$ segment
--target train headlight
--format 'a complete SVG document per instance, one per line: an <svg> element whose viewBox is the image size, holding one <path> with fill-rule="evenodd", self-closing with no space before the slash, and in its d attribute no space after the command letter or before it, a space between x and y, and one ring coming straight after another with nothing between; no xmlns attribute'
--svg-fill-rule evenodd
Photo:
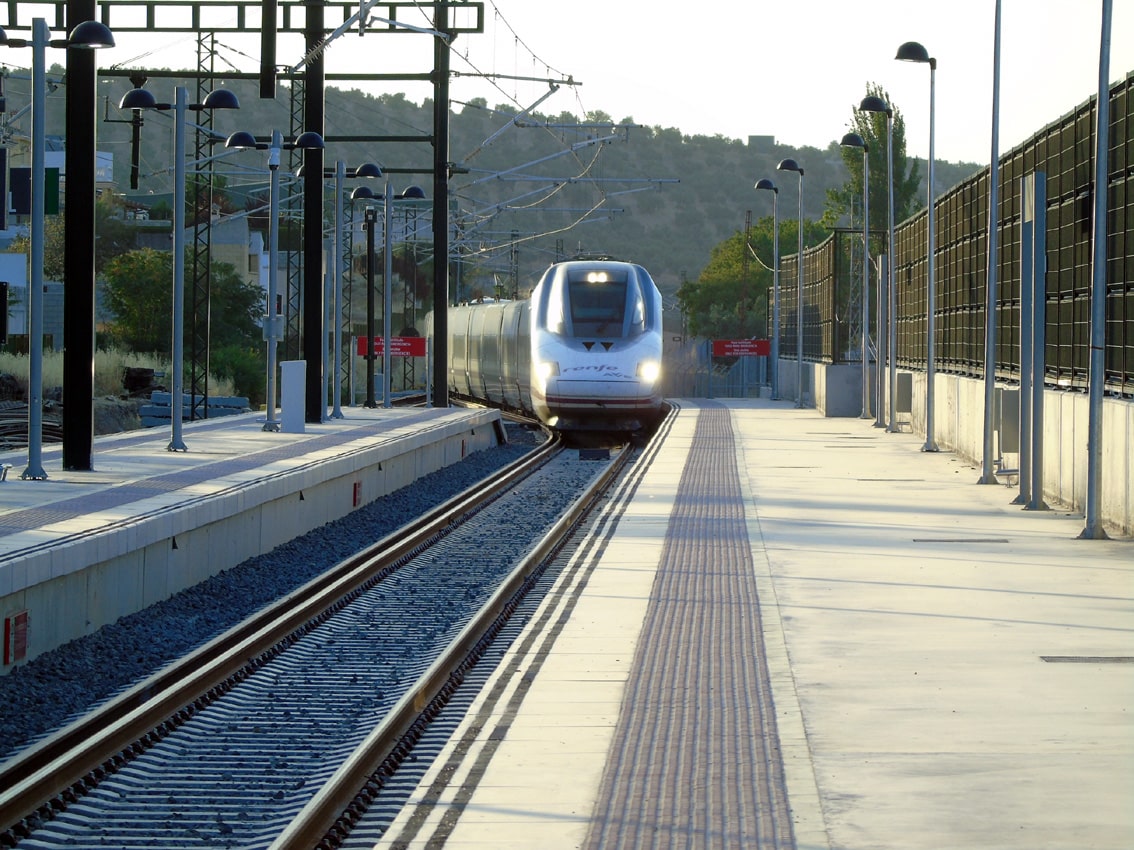
<svg viewBox="0 0 1134 850"><path fill-rule="evenodd" d="M648 383L654 383L660 375L660 365L657 361L647 360L639 363L637 367L636 374L639 378Z"/></svg>
<svg viewBox="0 0 1134 850"><path fill-rule="evenodd" d="M541 361L537 363L536 372L540 380L546 381L551 377L559 375L559 364L555 361Z"/></svg>

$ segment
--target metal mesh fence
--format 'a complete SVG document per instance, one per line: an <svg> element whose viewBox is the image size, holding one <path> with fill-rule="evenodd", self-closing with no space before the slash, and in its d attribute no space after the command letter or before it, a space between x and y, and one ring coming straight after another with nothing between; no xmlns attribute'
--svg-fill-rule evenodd
<svg viewBox="0 0 1134 850"><path fill-rule="evenodd" d="M1046 365L1049 384L1086 389L1089 369L1095 105L1094 97L1001 157L998 226L996 372L1003 378L1019 377L1020 317L1020 180L1034 171L1045 172L1047 179ZM976 376L983 376L989 168L983 170L936 199L935 349L938 370ZM1108 392L1134 396L1134 75L1111 88L1108 166L1105 373ZM804 359L839 363L851 347L848 318L855 282L849 255L851 232L840 230L822 244L804 252ZM905 368L924 368L926 356L927 302L927 215L924 210L895 228L896 361ZM781 275L781 357L795 355L797 257L784 257Z"/></svg>
<svg viewBox="0 0 1134 850"><path fill-rule="evenodd" d="M852 240L862 240L858 234L844 229L838 229L818 246L804 252L803 309L803 359L827 362L838 362L846 354L851 322L848 303L852 290L852 265L849 258ZM781 293L781 323L780 352L782 357L796 357L799 291L797 255L782 258L780 279Z"/></svg>

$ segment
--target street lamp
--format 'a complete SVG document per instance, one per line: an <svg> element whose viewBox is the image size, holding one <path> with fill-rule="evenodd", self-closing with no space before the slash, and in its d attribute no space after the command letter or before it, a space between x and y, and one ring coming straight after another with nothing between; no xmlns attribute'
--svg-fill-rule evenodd
<svg viewBox="0 0 1134 850"><path fill-rule="evenodd" d="M335 182L336 211L333 234L333 244L329 259L332 267L334 324L334 372L336 385L331 418L344 418L341 409L341 377L342 275L343 271L342 230L345 200L343 183L346 178L377 178L382 176L381 168L373 162L364 163L349 170L343 161L338 160L334 169L324 169L323 178L333 178ZM327 333L325 327L321 333L322 347L322 389L324 410L328 393ZM297 173L301 177L305 171L302 166Z"/></svg>
<svg viewBox="0 0 1134 850"><path fill-rule="evenodd" d="M32 165L31 170L30 277L28 287L29 351L28 419L28 465L21 475L22 479L43 480L48 478L42 464L43 281L44 251L46 116L46 48L98 48L114 46L114 37L110 30L99 21L86 21L76 26L67 39L52 40L45 19L35 18L32 22L32 39L11 39L0 27L0 45L12 48L32 47L31 142Z"/></svg>
<svg viewBox="0 0 1134 850"><path fill-rule="evenodd" d="M374 386L375 299L374 284L375 246L375 229L377 225L377 212L369 203L364 209L364 224L367 234L367 351L365 356L366 368L366 399L363 406L373 409L377 407ZM374 191L367 186L358 186L351 193L351 201L370 201L376 198Z"/></svg>
<svg viewBox="0 0 1134 850"><path fill-rule="evenodd" d="M201 104L189 104L187 88L178 85L173 103L159 103L147 89L137 88L126 93L120 103L120 109L153 109L174 112L175 141L174 152L173 247L173 301L171 409L171 439L167 451L188 451L182 438L184 306L185 177L186 111L197 111L239 108L239 102L232 90L221 88L210 92Z"/></svg>
<svg viewBox="0 0 1134 850"><path fill-rule="evenodd" d="M770 190L773 194L773 323L771 345L771 400L779 400L779 393L778 368L779 362L780 306L779 281L780 272L778 230L778 189L770 179L762 178L753 186L757 190Z"/></svg>
<svg viewBox="0 0 1134 850"><path fill-rule="evenodd" d="M928 238L927 257L927 295L926 414L926 440L921 451L936 452L938 447L935 441L934 419L935 371L935 277L934 152L935 84L936 59L929 56L926 48L919 43L910 41L900 46L895 57L897 60L928 64L930 68L930 86L927 219Z"/></svg>
<svg viewBox="0 0 1134 850"><path fill-rule="evenodd" d="M993 444L995 427L993 415L995 388L998 285L997 267L999 216L999 114L1001 19L1001 1L996 0L994 11L994 37L992 91L991 142L988 200L989 210L986 259L986 287L984 343L984 404L982 446L982 474L977 484L999 484L994 471Z"/></svg>
<svg viewBox="0 0 1134 850"><path fill-rule="evenodd" d="M777 170L797 172L799 177L798 210L797 295L796 300L797 314L796 318L797 380L797 389L796 408L802 408L802 358L803 336L803 280L804 276L803 247L802 187L804 174L804 169L794 159L788 158L780 161L777 166Z"/></svg>
<svg viewBox="0 0 1134 850"><path fill-rule="evenodd" d="M875 95L869 95L862 100L859 107L860 111L874 113L884 113L886 117L887 157L887 273L885 297L879 292L879 332L877 388L877 410L875 427L883 427L882 414L883 383L881 364L887 361L889 378L886 396L889 401L887 430L895 431L896 337L896 292L894 284L894 184L892 138L893 111L887 102Z"/></svg>
<svg viewBox="0 0 1134 850"><path fill-rule="evenodd" d="M862 306L861 315L862 324L861 335L862 381L862 410L859 418L870 418L869 351L869 176L868 145L861 135L851 132L843 136L840 145L847 147L861 148L863 157L863 257L861 295Z"/></svg>
<svg viewBox="0 0 1134 850"><path fill-rule="evenodd" d="M344 208L345 204L343 183L346 176L347 168L343 160L337 160L335 170L336 213L335 226L334 272L334 358L333 373L335 377L335 385L332 397L332 418L343 418L341 407L342 333L342 277L344 269L344 260L342 242L342 228L345 215ZM350 176L357 178L378 178L382 176L382 171L376 163L368 162L353 168Z"/></svg>
<svg viewBox="0 0 1134 850"><path fill-rule="evenodd" d="M324 148L324 141L321 135L313 131L302 132L293 142L284 143L281 131L273 130L270 143L259 143L249 131L239 131L229 136L225 144L226 148L269 150L268 163L270 174L269 205L269 260L267 298L267 308L264 320L264 334L267 347L266 391L266 416L263 431L278 431L281 425L275 417L276 393L277 342L280 336L282 316L277 309L278 286L279 194L279 168L282 150Z"/></svg>
<svg viewBox="0 0 1134 850"><path fill-rule="evenodd" d="M426 194L419 186L411 185L399 194L394 195L387 177L382 195L375 195L369 187L361 186L352 191L352 200L383 200L384 261L383 276L383 408L391 408L391 352L393 336L392 329L392 279L393 275L392 216L393 202L399 200L423 200ZM373 268L374 264L373 229L376 222L376 215L372 209L367 209L366 220L368 228L368 328L370 350L367 357L367 407L377 407L373 391L373 343L375 336L373 294Z"/></svg>

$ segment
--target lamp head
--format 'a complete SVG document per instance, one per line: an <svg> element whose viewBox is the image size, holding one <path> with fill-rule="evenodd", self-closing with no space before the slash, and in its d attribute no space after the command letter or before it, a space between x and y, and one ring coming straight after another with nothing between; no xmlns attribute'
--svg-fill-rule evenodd
<svg viewBox="0 0 1134 850"><path fill-rule="evenodd" d="M804 176L804 169L793 158L787 158L780 161L777 166L777 170L798 172L801 178Z"/></svg>
<svg viewBox="0 0 1134 850"><path fill-rule="evenodd" d="M352 176L358 178L378 178L382 177L382 172L380 167L376 163L370 162L360 164L354 170Z"/></svg>
<svg viewBox="0 0 1134 850"><path fill-rule="evenodd" d="M119 109L152 109L157 107L157 102L152 93L145 89L141 88L136 88L127 92L122 98L119 105Z"/></svg>
<svg viewBox="0 0 1134 850"><path fill-rule="evenodd" d="M919 63L928 63L933 70L936 66L936 62L935 58L929 56L927 49L918 42L910 41L902 44L898 49L895 59L902 61L907 61Z"/></svg>
<svg viewBox="0 0 1134 850"><path fill-rule="evenodd" d="M398 196L403 199L425 199L426 197L424 190L420 186L414 185L410 185Z"/></svg>
<svg viewBox="0 0 1134 850"><path fill-rule="evenodd" d="M224 88L220 88L212 91L206 96L200 107L202 109L214 110L217 109L235 109L239 108L239 102L237 96L230 89Z"/></svg>
<svg viewBox="0 0 1134 850"><path fill-rule="evenodd" d="M861 135L853 132L849 132L843 136L840 142L840 146L860 148L863 149L864 153L868 151L868 145Z"/></svg>
<svg viewBox="0 0 1134 850"><path fill-rule="evenodd" d="M760 178L753 188L757 190L770 190L778 194L778 189L770 179L766 178Z"/></svg>
<svg viewBox="0 0 1134 850"><path fill-rule="evenodd" d="M93 20L88 20L80 23L72 30L67 40L67 48L83 48L94 49L115 46L114 36L109 28L101 22Z"/></svg>
<svg viewBox="0 0 1134 850"><path fill-rule="evenodd" d="M255 149L259 145L251 132L242 130L233 133L225 140L225 147L230 148L245 149L250 148Z"/></svg>
<svg viewBox="0 0 1134 850"><path fill-rule="evenodd" d="M325 145L323 137L317 132L313 131L305 131L298 136L292 145L293 148L302 149L324 149Z"/></svg>
<svg viewBox="0 0 1134 850"><path fill-rule="evenodd" d="M865 112L892 114L891 109L888 103L880 97L874 95L870 95L862 99L858 110Z"/></svg>
<svg viewBox="0 0 1134 850"><path fill-rule="evenodd" d="M375 198L375 194L371 188L365 185L363 186L359 186L353 189L350 196L352 201L370 200Z"/></svg>

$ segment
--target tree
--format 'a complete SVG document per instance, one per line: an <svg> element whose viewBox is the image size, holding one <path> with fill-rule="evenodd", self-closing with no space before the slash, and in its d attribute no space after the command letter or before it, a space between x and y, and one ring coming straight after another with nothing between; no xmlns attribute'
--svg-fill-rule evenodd
<svg viewBox="0 0 1134 850"><path fill-rule="evenodd" d="M124 254L110 262L105 269L105 301L115 317L109 328L111 337L120 345L132 351L169 354L172 347L172 254L154 249L141 249ZM262 397L262 336L258 321L262 308L262 292L258 286L244 280L230 264L213 262L210 273L210 339L211 365L216 375L233 379L237 393L254 400ZM191 296L187 288L185 295L187 303Z"/></svg>
<svg viewBox="0 0 1134 850"><path fill-rule="evenodd" d="M215 213L230 214L239 211L243 206L233 200L228 191L228 180L224 175L199 173L189 175L186 180L186 205L185 214L186 226L192 226L211 220Z"/></svg>
<svg viewBox="0 0 1134 850"><path fill-rule="evenodd" d="M768 285L763 269L750 259L746 275L744 260L746 249L744 234L738 230L730 237L712 248L709 263L695 281L686 281L678 291L677 296L688 319L689 332L694 335L713 336L723 338L745 338L761 335L765 326L766 307L763 295Z"/></svg>
<svg viewBox="0 0 1134 850"><path fill-rule="evenodd" d="M771 288L774 282L773 265L774 222L771 216L762 217L750 230L746 244L744 233L738 231L712 249L709 263L695 281L685 281L677 292L677 297L687 318L689 332L695 336L725 339L749 338L768 335L769 330L767 322ZM780 255L795 254L798 243L798 225L795 219L779 221ZM819 222L804 220L804 247L816 245L830 234ZM744 259L746 250L750 253L746 274Z"/></svg>
<svg viewBox="0 0 1134 850"><path fill-rule="evenodd" d="M172 262L170 253L151 249L141 249L121 255L110 261L105 269L105 304L115 317L110 328L111 335L120 346L135 352L151 352L167 354L171 351Z"/></svg>
<svg viewBox="0 0 1134 850"><path fill-rule="evenodd" d="M852 109L852 118L847 131L858 133L867 142L870 177L870 230L883 232L887 231L888 179L886 126L888 117L883 113L862 112L857 107ZM880 84L868 83L865 94L879 97L893 108L892 144L894 171L894 223L898 224L922 207L919 197L920 170L918 161L907 159L904 118ZM863 157L859 148L840 147L841 156L851 177L842 186L827 190L823 223L831 228L854 209L861 211L863 195Z"/></svg>
<svg viewBox="0 0 1134 850"><path fill-rule="evenodd" d="M99 273L111 258L134 248L137 244L136 231L123 219L121 203L108 193L97 200L95 211L95 227L97 235L95 246L95 268ZM65 211L59 214L45 217L44 228L44 275L47 280L63 281L66 246L66 222ZM25 234L13 238L8 248L9 252L30 254L30 236Z"/></svg>

